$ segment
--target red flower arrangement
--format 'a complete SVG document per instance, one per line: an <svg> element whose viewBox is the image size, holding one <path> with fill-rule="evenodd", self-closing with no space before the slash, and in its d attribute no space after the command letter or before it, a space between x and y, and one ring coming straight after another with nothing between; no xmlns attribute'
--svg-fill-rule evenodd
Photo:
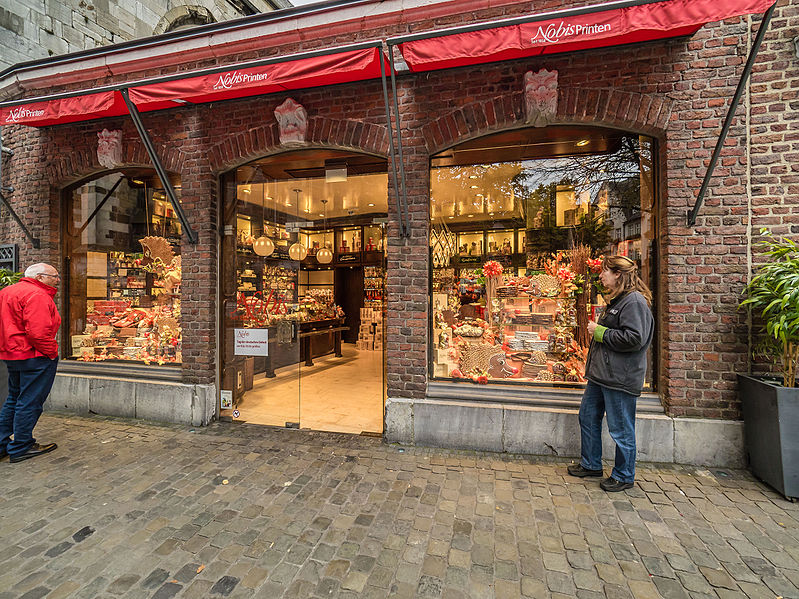
<svg viewBox="0 0 799 599"><path fill-rule="evenodd" d="M502 265L499 262L491 260L493 261L487 261L483 266L483 275L486 277L497 277L501 276L504 270Z"/></svg>
<svg viewBox="0 0 799 599"><path fill-rule="evenodd" d="M603 257L601 256L595 259L587 259L587 265L589 269L592 273L597 273L597 274L601 272L602 268Z"/></svg>
<svg viewBox="0 0 799 599"><path fill-rule="evenodd" d="M576 274L567 267L561 267L557 272L557 277L564 283L570 283L574 281Z"/></svg>

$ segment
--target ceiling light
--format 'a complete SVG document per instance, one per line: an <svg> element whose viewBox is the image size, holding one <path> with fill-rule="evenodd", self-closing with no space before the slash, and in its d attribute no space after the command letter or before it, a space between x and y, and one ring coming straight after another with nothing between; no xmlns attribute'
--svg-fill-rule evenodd
<svg viewBox="0 0 799 599"><path fill-rule="evenodd" d="M469 178L472 179L476 179L479 177L476 175L470 175Z"/></svg>
<svg viewBox="0 0 799 599"><path fill-rule="evenodd" d="M319 216L324 218L325 215L323 214L319 214Z"/></svg>
<svg viewBox="0 0 799 599"><path fill-rule="evenodd" d="M241 191L244 193L251 193L251 189L247 188L245 188Z"/></svg>
<svg viewBox="0 0 799 599"><path fill-rule="evenodd" d="M322 264L329 264L333 259L333 255L330 249L324 247L319 249L316 255L317 261Z"/></svg>
<svg viewBox="0 0 799 599"><path fill-rule="evenodd" d="M476 185L472 185L471 187L470 185L470 189L476 189L480 188Z"/></svg>
<svg viewBox="0 0 799 599"><path fill-rule="evenodd" d="M455 217L453 216L449 216L448 219L452 219Z"/></svg>
<svg viewBox="0 0 799 599"><path fill-rule="evenodd" d="M135 184L142 185L144 181L136 179L132 179L132 182Z"/></svg>
<svg viewBox="0 0 799 599"><path fill-rule="evenodd" d="M275 246L273 240L263 235L257 239L253 243L253 250L257 255L262 256L270 256L274 252Z"/></svg>
<svg viewBox="0 0 799 599"><path fill-rule="evenodd" d="M292 260L299 261L304 260L307 256L307 248L303 244L299 242L295 242L289 249L289 256Z"/></svg>
<svg viewBox="0 0 799 599"><path fill-rule="evenodd" d="M285 205L286 207L290 207L293 205L289 202L286 202Z"/></svg>
<svg viewBox="0 0 799 599"><path fill-rule="evenodd" d="M304 213L310 213L310 209L306 209L305 208Z"/></svg>
<svg viewBox="0 0 799 599"><path fill-rule="evenodd" d="M373 207L376 205L373 203L369 203L368 205L369 207Z"/></svg>
<svg viewBox="0 0 799 599"><path fill-rule="evenodd" d="M466 216L469 218L471 218L475 215L470 214Z"/></svg>
<svg viewBox="0 0 799 599"><path fill-rule="evenodd" d="M590 142L590 140L586 139L582 139L578 141L577 140L576 144L578 147L582 147L588 145Z"/></svg>

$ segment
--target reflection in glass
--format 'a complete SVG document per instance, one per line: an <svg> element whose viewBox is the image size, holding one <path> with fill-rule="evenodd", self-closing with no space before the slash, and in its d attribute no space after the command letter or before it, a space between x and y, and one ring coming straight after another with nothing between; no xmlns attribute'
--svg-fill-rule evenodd
<svg viewBox="0 0 799 599"><path fill-rule="evenodd" d="M456 240L456 251L449 261L433 255L433 279L432 376L481 382L535 383L577 385L585 382L584 364L590 340L586 323L601 314L605 301L598 286L598 260L602 255L622 254L638 262L642 278L651 283L653 271L651 251L654 241L653 140L603 129L575 131L564 129L549 134L560 137L551 147L564 148L558 156L546 156L542 130L495 135L442 153L431 160L431 252L439 252L441 232L451 231ZM603 148L593 155L573 141L594 136L589 148ZM652 387L651 371L646 384Z"/></svg>
<svg viewBox="0 0 799 599"><path fill-rule="evenodd" d="M65 242L69 267L68 308L69 344L66 348L67 358L84 361L133 361L148 364L176 364L182 362L182 331L180 321L181 258L180 251L181 225L163 191L153 185L153 176L139 173L135 176L120 174L107 175L84 184L69 192Z"/></svg>

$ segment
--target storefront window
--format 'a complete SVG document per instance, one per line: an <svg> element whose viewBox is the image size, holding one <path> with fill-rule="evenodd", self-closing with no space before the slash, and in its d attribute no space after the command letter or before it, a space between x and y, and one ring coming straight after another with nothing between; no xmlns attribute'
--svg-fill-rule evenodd
<svg viewBox="0 0 799 599"><path fill-rule="evenodd" d="M66 260L69 276L66 287L69 340L63 351L68 359L91 362L106 361L126 361L146 364L171 365L181 363L180 287L181 283L181 262L180 249L181 225L156 177L150 172L127 172L107 175L68 191L65 239Z"/></svg>
<svg viewBox="0 0 799 599"><path fill-rule="evenodd" d="M655 234L653 171L653 139L600 128L552 127L508 132L475 140L433 156L431 167L430 235L432 271L431 376L479 383L496 382L576 386L585 383L585 361L590 341L586 324L601 315L605 302L599 288L598 271L602 256L622 254L638 262L642 278L652 287ZM651 391L653 357L651 351L646 385Z"/></svg>

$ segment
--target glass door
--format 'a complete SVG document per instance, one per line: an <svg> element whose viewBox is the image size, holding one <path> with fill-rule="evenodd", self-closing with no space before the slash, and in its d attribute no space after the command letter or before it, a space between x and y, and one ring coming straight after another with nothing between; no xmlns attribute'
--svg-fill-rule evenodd
<svg viewBox="0 0 799 599"><path fill-rule="evenodd" d="M241 168L226 177L222 232L222 303L221 414L236 420L257 424L295 428L300 427L300 370L307 347L299 319L298 282L301 262L307 250L301 241L292 216L280 210L279 205L271 195L270 186L258 169Z"/></svg>

